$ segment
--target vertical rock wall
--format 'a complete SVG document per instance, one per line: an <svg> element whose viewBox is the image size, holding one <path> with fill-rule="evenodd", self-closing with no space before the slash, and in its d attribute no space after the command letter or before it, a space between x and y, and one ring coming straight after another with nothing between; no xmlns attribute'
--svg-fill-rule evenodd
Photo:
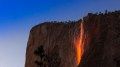
<svg viewBox="0 0 120 67"><path fill-rule="evenodd" d="M120 11L115 11L117 12L111 12L103 14L97 14L99 15L94 14L90 14L86 17L84 19L84 24L85 36L86 36L85 40L84 49L84 53L82 57L81 62L79 67L120 67Z"/></svg>
<svg viewBox="0 0 120 67"><path fill-rule="evenodd" d="M32 29L30 32L26 53L26 62L25 67L120 67L120 11L117 11L113 12L104 13L106 14L101 13L99 14L95 14L89 13L88 16L84 17L83 20L84 21L79 21L72 23L43 23L32 28ZM36 55L36 53L38 53L39 56ZM40 52L36 52L39 50ZM82 23L82 28L81 26Z"/></svg>
<svg viewBox="0 0 120 67"><path fill-rule="evenodd" d="M39 66L39 63L38 66L37 66L36 61L42 62L40 63L46 66L40 66L41 67L76 67L78 65L77 60L76 54L77 54L75 45L77 45L76 40L77 42L80 37L80 30L81 22L75 22L77 23L72 22L74 23L44 23L34 27L32 29L30 32L30 34L27 48L26 59L26 63L25 67L40 67ZM45 56L45 60L40 60L40 57L35 55L34 53L39 46L43 46L43 48Z"/></svg>

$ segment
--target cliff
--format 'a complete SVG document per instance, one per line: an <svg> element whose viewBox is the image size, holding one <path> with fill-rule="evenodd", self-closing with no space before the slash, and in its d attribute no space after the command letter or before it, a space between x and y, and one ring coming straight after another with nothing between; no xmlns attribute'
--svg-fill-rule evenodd
<svg viewBox="0 0 120 67"><path fill-rule="evenodd" d="M31 29L27 47L26 54L26 60L25 67L120 67L120 11L116 11L114 12L110 12L95 14L89 13L85 18L84 16L83 20L75 21L71 22L70 20L68 23L58 22L47 22L40 24L36 26Z"/></svg>
<svg viewBox="0 0 120 67"><path fill-rule="evenodd" d="M103 14L97 14L99 15L94 14L90 14L90 15L84 18L84 29L86 38L85 39L84 50L84 54L82 56L81 62L79 67L120 67L120 11L114 11L116 12L111 12Z"/></svg>

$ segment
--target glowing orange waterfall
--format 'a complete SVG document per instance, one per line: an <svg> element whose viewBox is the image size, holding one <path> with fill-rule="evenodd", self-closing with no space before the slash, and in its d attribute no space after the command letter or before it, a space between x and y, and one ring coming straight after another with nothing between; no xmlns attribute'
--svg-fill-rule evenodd
<svg viewBox="0 0 120 67"><path fill-rule="evenodd" d="M84 48L82 48L83 44L83 34L84 32L83 27L83 23L81 23L81 27L80 30L81 28L80 32L80 36L77 40L76 47L76 57L77 65L79 65L83 51L82 49Z"/></svg>

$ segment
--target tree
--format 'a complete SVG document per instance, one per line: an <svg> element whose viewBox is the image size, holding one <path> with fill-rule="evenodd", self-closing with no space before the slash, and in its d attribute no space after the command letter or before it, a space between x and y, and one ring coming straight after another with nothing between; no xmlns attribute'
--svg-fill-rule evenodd
<svg viewBox="0 0 120 67"><path fill-rule="evenodd" d="M39 67L46 67L45 64L46 66L45 58L46 58L43 46L42 45L38 47L34 52L34 54L40 58L38 61L38 58L35 62L35 64Z"/></svg>

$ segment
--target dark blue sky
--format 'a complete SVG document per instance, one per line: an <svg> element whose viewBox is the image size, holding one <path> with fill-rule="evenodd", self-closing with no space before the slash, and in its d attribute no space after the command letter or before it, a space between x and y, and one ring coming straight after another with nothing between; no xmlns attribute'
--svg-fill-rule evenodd
<svg viewBox="0 0 120 67"><path fill-rule="evenodd" d="M65 20L77 20L81 18L87 14L89 12L100 12L100 11L104 12L106 9L110 11L119 10L120 8L120 0L0 0L0 67L24 67L25 59L25 52L27 44L28 34L29 36L29 31L31 28L32 27L37 24L45 21L58 20L58 21Z"/></svg>
<svg viewBox="0 0 120 67"><path fill-rule="evenodd" d="M41 21L50 20L48 19L53 20L59 19L57 20L67 20L72 18L73 19L77 19L82 15L87 12L98 11L102 11L106 9L110 10L114 9L118 9L120 5L119 4L120 1L118 0L0 0L0 19L1 21L5 21L6 19L6 21L10 20L10 21L28 18L32 17L36 16L34 17L38 16L44 20Z"/></svg>

